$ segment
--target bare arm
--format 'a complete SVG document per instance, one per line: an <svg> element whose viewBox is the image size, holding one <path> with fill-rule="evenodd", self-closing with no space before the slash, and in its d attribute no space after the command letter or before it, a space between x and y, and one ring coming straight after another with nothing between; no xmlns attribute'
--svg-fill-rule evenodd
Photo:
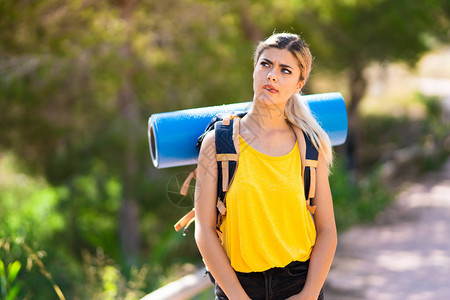
<svg viewBox="0 0 450 300"><path fill-rule="evenodd" d="M200 252L209 270L221 288L230 299L250 299L241 286L216 233L216 215L217 181L217 168L214 130L206 135L201 148L198 161L197 176L195 195L195 210L196 216L195 235L195 239Z"/></svg>
<svg viewBox="0 0 450 300"><path fill-rule="evenodd" d="M332 263L337 245L337 234L331 193L328 178L328 172L325 159L320 152L317 170L316 196L313 203L317 207L314 216L314 220L316 228L317 236L315 245L311 255L309 268L306 282L302 292L290 298L302 300L307 299L312 299L316 300L324 283Z"/></svg>

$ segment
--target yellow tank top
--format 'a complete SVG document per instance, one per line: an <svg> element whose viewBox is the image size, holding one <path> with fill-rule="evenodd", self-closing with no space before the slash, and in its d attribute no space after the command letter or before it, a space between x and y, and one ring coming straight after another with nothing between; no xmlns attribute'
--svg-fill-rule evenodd
<svg viewBox="0 0 450 300"><path fill-rule="evenodd" d="M233 182L226 195L227 214L221 227L223 234L223 246L231 262L233 269L240 272L259 272L275 267L284 267L292 261L305 261L309 259L316 239L316 233L313 219L306 207L303 183L301 176L302 171L298 143L294 147L288 154L281 156L269 156L254 149L250 146L239 135L239 142L240 152L238 165Z"/></svg>

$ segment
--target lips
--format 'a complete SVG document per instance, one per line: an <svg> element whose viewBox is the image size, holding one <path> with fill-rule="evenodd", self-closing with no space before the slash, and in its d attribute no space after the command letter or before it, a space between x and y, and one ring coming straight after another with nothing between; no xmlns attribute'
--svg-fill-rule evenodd
<svg viewBox="0 0 450 300"><path fill-rule="evenodd" d="M278 90L274 87L271 85L264 85L263 88L264 89L270 92L271 93L278 93Z"/></svg>

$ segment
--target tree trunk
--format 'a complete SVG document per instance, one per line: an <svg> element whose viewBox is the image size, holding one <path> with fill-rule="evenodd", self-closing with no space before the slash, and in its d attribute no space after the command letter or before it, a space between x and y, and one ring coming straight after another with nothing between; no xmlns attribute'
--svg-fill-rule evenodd
<svg viewBox="0 0 450 300"><path fill-rule="evenodd" d="M350 100L348 106L348 135L346 145L347 168L350 172L352 181L355 182L358 176L358 144L357 146L358 137L357 128L359 128L359 117L357 109L359 104L364 96L367 85L366 80L363 75L363 66L356 66L350 70L349 78L350 90Z"/></svg>
<svg viewBox="0 0 450 300"><path fill-rule="evenodd" d="M138 222L139 210L135 197L135 193L134 189L137 173L137 163L136 152L137 148L136 123L139 119L138 109L136 103L134 91L132 84L132 70L128 67L123 70L122 75L122 82L118 94L118 102L120 113L125 123L126 135L126 144L124 156L125 161L123 173L123 197L119 215L119 231L122 251L123 251L127 265L133 265L137 263L138 256L140 245L140 238ZM125 22L129 23L131 19L133 0L121 0L120 4L123 18ZM127 37L126 41L121 50L121 58L125 66L129 66L128 63L132 57L130 37Z"/></svg>
<svg viewBox="0 0 450 300"><path fill-rule="evenodd" d="M240 1L238 5L238 14L240 18L241 28L246 38L256 43L257 42L262 40L263 38L263 34L261 30L253 21L249 16L249 11L250 11L248 2L246 1Z"/></svg>
<svg viewBox="0 0 450 300"><path fill-rule="evenodd" d="M363 66L359 66L353 68L350 72L350 76L349 76L351 96L349 106L349 116L353 116L357 115L357 108L359 104L365 93L366 87L367 87L367 83L363 75L363 70L364 70Z"/></svg>

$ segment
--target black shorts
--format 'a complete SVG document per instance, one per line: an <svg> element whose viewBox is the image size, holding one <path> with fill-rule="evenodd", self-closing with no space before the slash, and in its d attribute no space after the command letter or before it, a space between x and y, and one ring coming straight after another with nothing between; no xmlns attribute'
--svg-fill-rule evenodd
<svg viewBox="0 0 450 300"><path fill-rule="evenodd" d="M303 288L305 284L309 265L309 260L305 262L295 261L282 268L274 268L261 272L253 272L249 273L235 272L241 285L249 297L253 300L279 300L288 298L300 292ZM216 281L215 286L215 290L216 300L227 300L228 298L220 287ZM317 300L323 300L324 298L322 289Z"/></svg>

